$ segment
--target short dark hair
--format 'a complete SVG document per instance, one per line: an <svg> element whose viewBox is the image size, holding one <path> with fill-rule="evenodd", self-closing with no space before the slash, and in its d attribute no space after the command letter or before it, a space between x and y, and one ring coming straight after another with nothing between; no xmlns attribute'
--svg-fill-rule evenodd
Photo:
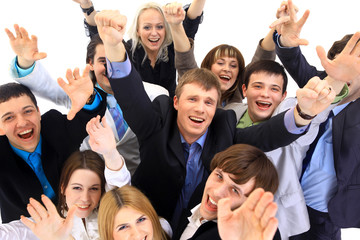
<svg viewBox="0 0 360 240"><path fill-rule="evenodd" d="M38 108L36 99L34 95L29 88L21 84L17 83L9 83L1 85L0 86L0 103L6 102L10 100L12 98L17 98L24 95L28 96L31 100L35 106L37 108Z"/></svg>
<svg viewBox="0 0 360 240"><path fill-rule="evenodd" d="M220 84L216 76L210 70L203 68L197 68L188 71L184 74L182 76L178 81L178 84L175 90L175 94L177 98L180 98L182 91L184 85L192 83L196 83L200 85L207 91L213 88L217 89L218 95L218 100L217 104L220 104L221 92Z"/></svg>
<svg viewBox="0 0 360 240"><path fill-rule="evenodd" d="M103 44L103 42L99 35L100 34L95 34L91 39L87 47L86 59L86 63L89 64L91 63L94 64L94 59L96 52L96 47L101 44L102 46ZM95 71L90 71L89 74L92 81L95 86L96 83L96 78L94 72Z"/></svg>
<svg viewBox="0 0 360 240"><path fill-rule="evenodd" d="M254 188L251 192L257 188L262 188L266 191L271 191L269 192L275 193L278 187L279 183L278 175L276 169L272 163L267 157L264 152L256 147L250 145L244 144L237 144L228 148L224 151L217 153L212 160L210 166L212 172L216 167L220 169L224 172L234 175L233 181L238 184L244 184L253 178L255 179L255 184Z"/></svg>
<svg viewBox="0 0 360 240"><path fill-rule="evenodd" d="M283 77L283 81L282 92L284 94L286 90L288 81L287 75L285 72L284 67L280 64L274 61L270 60L260 60L249 64L245 69L244 76L244 83L246 88L248 88L249 81L252 74L257 73L263 72L268 74L271 75L280 75Z"/></svg>
<svg viewBox="0 0 360 240"><path fill-rule="evenodd" d="M348 34L343 37L343 38L339 40L334 42L332 46L329 50L327 55L328 59L332 60L335 59L336 55L341 53L344 48L350 39L353 35L354 34Z"/></svg>

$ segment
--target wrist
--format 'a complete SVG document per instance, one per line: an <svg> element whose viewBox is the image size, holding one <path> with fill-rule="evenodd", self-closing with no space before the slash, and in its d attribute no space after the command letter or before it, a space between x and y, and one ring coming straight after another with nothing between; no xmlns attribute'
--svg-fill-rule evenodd
<svg viewBox="0 0 360 240"><path fill-rule="evenodd" d="M296 106L296 110L298 114L302 119L307 120L311 120L317 116L318 115L309 115L303 112L302 111L298 103Z"/></svg>
<svg viewBox="0 0 360 240"><path fill-rule="evenodd" d="M35 61L31 60L27 60L22 57L18 56L17 55L16 62L17 66L22 69L27 69L31 67L31 65L32 67Z"/></svg>
<svg viewBox="0 0 360 240"><path fill-rule="evenodd" d="M80 4L80 8L82 9L83 13L87 15L87 16L91 15L92 12L94 12L94 8L92 3L90 0L88 3L84 4Z"/></svg>

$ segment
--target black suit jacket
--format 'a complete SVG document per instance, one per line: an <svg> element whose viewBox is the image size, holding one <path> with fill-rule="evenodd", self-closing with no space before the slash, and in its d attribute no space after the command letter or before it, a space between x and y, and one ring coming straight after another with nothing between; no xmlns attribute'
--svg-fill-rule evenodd
<svg viewBox="0 0 360 240"><path fill-rule="evenodd" d="M170 220L183 186L186 174L186 165L177 122L177 112L174 108L172 99L164 95L158 96L152 103L144 90L140 77L133 67L129 76L119 79L110 79L114 95L122 109L127 122L138 138L140 146L140 154L141 162L132 179L132 183L143 191L149 198L160 216ZM218 109L209 127L201 157L202 162L207 173L210 173L210 162L215 154L236 143L247 143L258 147L264 151L268 151L288 144L299 137L299 135L290 134L284 126L283 113L262 124L244 129L237 129L235 112Z"/></svg>
<svg viewBox="0 0 360 240"><path fill-rule="evenodd" d="M66 116L55 110L51 110L42 115L41 122L42 150L41 158L44 171L47 178L56 194L58 193L60 174L64 162L72 152L78 150L81 143L87 135L85 127L87 122L93 117L97 115L104 115L107 104L103 101L97 110L90 112L81 110L72 121L68 121ZM36 175L29 165L13 151L6 136L0 136L0 149L1 155L0 159L1 163L0 174L0 205L2 221L4 223L19 219L20 215L29 216L26 207L29 202L29 198L31 197L41 202L41 194L43 194L43 189ZM103 99L106 99L104 94Z"/></svg>
<svg viewBox="0 0 360 240"><path fill-rule="evenodd" d="M360 172L360 98L346 106L338 115L333 118L332 128L334 163L337 180L337 190L334 196L328 203L328 212L332 221L339 227L344 228L355 227L359 228L360 226ZM299 86L303 86L312 76L318 76L323 79L328 75L323 71L319 71L308 63L302 54L300 48L281 49L277 45L276 51L280 59L288 71L292 76Z"/></svg>

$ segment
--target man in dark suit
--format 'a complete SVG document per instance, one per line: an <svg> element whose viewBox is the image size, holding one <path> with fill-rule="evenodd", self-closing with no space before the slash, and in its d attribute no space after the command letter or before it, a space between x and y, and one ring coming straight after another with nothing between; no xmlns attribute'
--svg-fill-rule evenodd
<svg viewBox="0 0 360 240"><path fill-rule="evenodd" d="M360 227L360 208L359 204L360 198L360 170L359 146L360 136L360 115L359 111L360 105L360 61L359 57L360 47L359 39L360 33L346 35L341 40L334 42L326 57L323 48L316 48L321 62L326 71L318 71L315 67L310 65L302 54L299 45L307 41L299 39L301 29L309 13L307 12L298 22L294 21L295 17L291 16L291 21L281 27L281 35L275 33L274 38L277 53L284 66L300 87L306 84L307 80L315 75L324 78L328 75L334 79L339 79L340 84L348 86L348 95L330 112L327 123L321 129L316 141L311 145L303 164L303 174L301 178L301 183L310 218L310 230L303 234L292 237L292 239L341 239L341 228ZM291 2L290 6L290 15L295 15Z"/></svg>
<svg viewBox="0 0 360 240"><path fill-rule="evenodd" d="M84 71L84 76L80 76L77 68L74 73L68 72L67 77L70 84L60 81L62 86L72 100L72 109L68 117L70 119L77 115L71 122L66 116L55 110L51 110L41 116L35 97L27 87L16 83L9 83L0 86L0 150L1 154L0 183L0 203L2 222L5 223L19 219L21 215L28 216L27 207L30 197L39 200L43 193L56 202L57 200L58 184L63 163L72 152L78 149L83 139L86 135L86 123L94 116L104 114L106 105L104 101L99 101L100 97L96 91L93 96L93 86L88 76L89 66ZM94 98L99 100L97 103L92 102ZM84 109L78 112L84 104Z"/></svg>
<svg viewBox="0 0 360 240"><path fill-rule="evenodd" d="M158 213L168 219L172 219L175 213L174 223L183 208L186 208L190 197L199 183L207 178L210 172L210 161L215 154L236 143L247 143L258 147L264 151L268 151L288 144L299 137L305 130L310 121L301 117L295 108L279 115L263 124L245 129L236 129L236 117L233 111L217 109L221 93L219 83L215 75L207 69L195 69L185 74L180 80L173 100L164 96L159 96L151 103L143 89L140 77L130 63L125 53L125 48L121 42L125 31L126 18L115 11L103 11L96 16L99 33L104 43L107 59L108 72L114 95L124 112L124 117L137 136L140 144L140 152L141 162L133 177L133 184L141 189L151 200ZM327 107L332 99L328 99L329 88L317 88L309 90L314 94L303 95L299 103L302 115L315 115ZM306 126L300 128L296 126Z"/></svg>
<svg viewBox="0 0 360 240"><path fill-rule="evenodd" d="M184 211L181 216L178 227L174 231L173 239L220 239L217 222L218 214L218 204L221 199L229 199L231 209L234 210L238 208L248 200L250 194L257 188L261 188L273 194L275 193L279 183L277 172L273 164L260 149L246 144L236 144L221 152L216 154L212 160L210 167L212 171L206 182L203 193L199 200L198 192L195 192L191 200L195 202L196 206L191 209ZM270 223L270 219L275 218L276 207L270 206L266 215L269 219L263 222ZM258 232L253 230L250 234L254 234L251 239L261 239ZM247 224L243 224L237 231L241 232L246 230ZM258 230L266 228L267 224L263 224L266 226L261 226ZM275 239L280 239L278 232ZM272 233L275 233L276 227Z"/></svg>

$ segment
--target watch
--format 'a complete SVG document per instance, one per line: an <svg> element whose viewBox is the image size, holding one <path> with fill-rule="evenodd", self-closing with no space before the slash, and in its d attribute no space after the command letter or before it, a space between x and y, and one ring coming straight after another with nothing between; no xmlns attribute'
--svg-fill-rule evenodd
<svg viewBox="0 0 360 240"><path fill-rule="evenodd" d="M80 6L82 10L84 14L85 13L86 13L88 17L94 10L94 7L92 6L88 8L82 8L81 5Z"/></svg>

